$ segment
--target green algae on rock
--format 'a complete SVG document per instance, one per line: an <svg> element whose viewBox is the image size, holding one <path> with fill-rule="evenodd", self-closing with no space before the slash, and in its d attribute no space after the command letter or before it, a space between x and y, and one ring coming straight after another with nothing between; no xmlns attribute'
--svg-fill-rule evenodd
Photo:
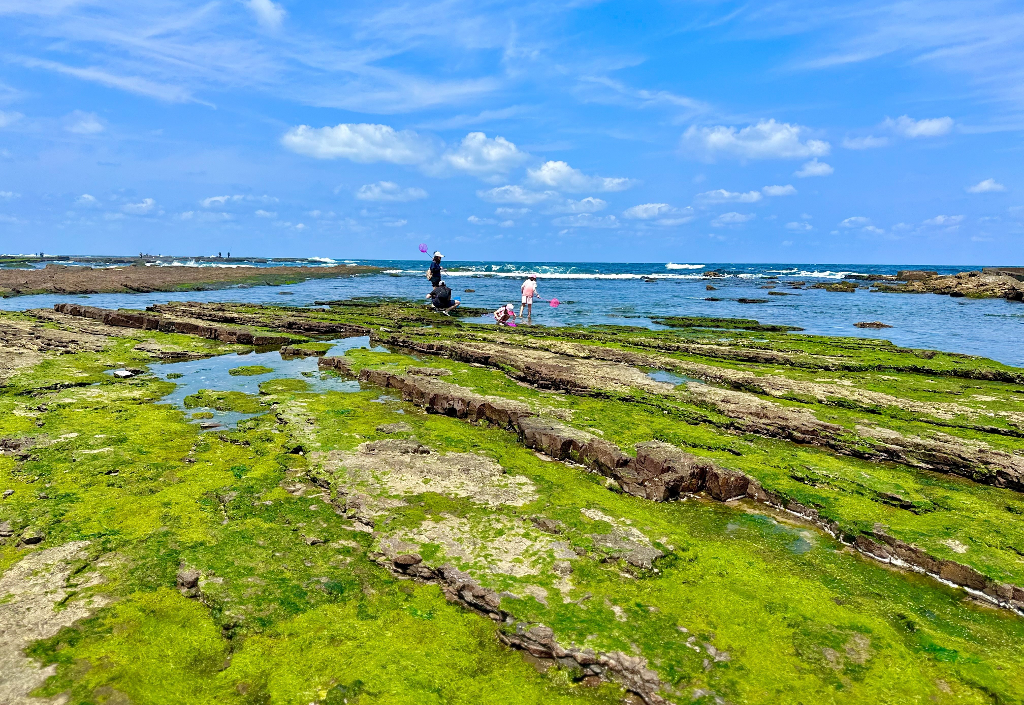
<svg viewBox="0 0 1024 705"><path fill-rule="evenodd" d="M363 331L392 352L354 348L320 366L362 382L351 391L313 390L306 378L267 374L256 395L211 388L188 398L197 406L257 413L231 430L201 431L183 410L159 403L174 387L154 374L116 380L104 370L158 365L160 349L212 354L239 352L241 345L187 335L114 326L64 314L0 314L23 342L0 390L0 491L0 569L7 577L41 552L67 547L60 609L80 609L28 648L27 654L56 671L35 693L80 703L119 699L135 702L611 703L630 691L650 703L824 701L1021 701L1023 619L1011 610L992 609L1002 598L899 569L908 547L966 570L948 582L980 576L992 584L1024 585L1022 493L937 469L947 458L880 456L878 430L988 453L976 467L1023 449L1018 370L976 358L908 350L877 341L853 341L740 328L618 329L530 329L502 331L436 319L413 304L359 301L320 311L224 304L170 306L161 314L275 331L337 337L337 330ZM633 495L626 472L663 448L705 469L705 484L664 503ZM708 467L750 479L774 499L766 503L747 493L738 500L707 486ZM650 368L702 380L710 392L653 380ZM588 442L618 471L605 476L579 462ZM761 415L747 426L717 392L727 391ZM800 418L826 435L822 444L792 437ZM856 552L887 551L885 566Z"/></svg>
<svg viewBox="0 0 1024 705"><path fill-rule="evenodd" d="M234 376L257 376L271 373L275 370L271 368L263 365L250 365L246 366L242 366L230 369L227 374Z"/></svg>

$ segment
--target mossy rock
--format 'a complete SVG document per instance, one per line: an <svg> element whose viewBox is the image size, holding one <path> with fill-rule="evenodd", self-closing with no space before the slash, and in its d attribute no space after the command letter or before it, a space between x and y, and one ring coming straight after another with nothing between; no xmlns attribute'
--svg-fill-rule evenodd
<svg viewBox="0 0 1024 705"><path fill-rule="evenodd" d="M220 411L232 411L251 414L264 412L267 408L264 402L257 397L241 392L234 391L224 392L203 389L196 393L185 397L183 405L187 408L211 408Z"/></svg>
<svg viewBox="0 0 1024 705"><path fill-rule="evenodd" d="M233 376L257 376L271 373L275 370L271 368L263 365L250 365L246 366L242 366L230 369L229 374Z"/></svg>

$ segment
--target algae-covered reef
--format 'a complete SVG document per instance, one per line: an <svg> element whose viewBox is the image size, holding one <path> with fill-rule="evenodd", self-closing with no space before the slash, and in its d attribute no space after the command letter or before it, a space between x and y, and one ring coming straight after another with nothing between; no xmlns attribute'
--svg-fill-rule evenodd
<svg viewBox="0 0 1024 705"><path fill-rule="evenodd" d="M29 703L64 693L70 703L541 703L1016 702L1024 700L1024 621L1023 372L982 358L900 348L884 341L810 336L749 321L678 319L668 331L625 327L497 329L446 318L405 302L357 300L310 308L180 303L120 313L70 306L0 316L0 448L0 702ZM196 406L240 414L235 428L220 427Z"/></svg>
<svg viewBox="0 0 1024 705"><path fill-rule="evenodd" d="M0 267L0 296L6 297L31 294L55 293L61 294L125 293L164 291L190 291L215 289L244 285L278 285L291 284L315 278L344 277L381 272L381 268L365 265L320 266L281 266L260 268L249 266L222 267L170 266L147 266L140 261L134 265L122 267L96 267L73 265L48 264L42 269L31 268L23 269L14 268L15 262L9 261L7 267Z"/></svg>

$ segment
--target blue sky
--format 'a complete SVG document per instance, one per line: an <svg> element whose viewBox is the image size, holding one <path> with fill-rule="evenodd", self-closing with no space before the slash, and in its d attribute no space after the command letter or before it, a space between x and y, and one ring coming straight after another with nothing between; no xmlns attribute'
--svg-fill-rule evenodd
<svg viewBox="0 0 1024 705"><path fill-rule="evenodd" d="M0 0L0 252L125 253L414 258L421 241L454 259L1017 264L1024 259L1024 5L996 0L715 2L573 1L314 2L253 0L127 2L123 0Z"/></svg>

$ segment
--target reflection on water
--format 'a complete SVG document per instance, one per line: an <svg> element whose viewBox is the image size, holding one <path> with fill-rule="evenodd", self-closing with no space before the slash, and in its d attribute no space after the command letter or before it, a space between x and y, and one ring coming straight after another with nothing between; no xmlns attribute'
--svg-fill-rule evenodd
<svg viewBox="0 0 1024 705"><path fill-rule="evenodd" d="M647 372L647 376L654 381L669 383L675 385L685 384L689 382L700 382L700 380L695 379L662 370L652 370Z"/></svg>
<svg viewBox="0 0 1024 705"><path fill-rule="evenodd" d="M190 415L201 414L195 421L207 428L235 428L239 421L258 415L229 411L221 411L207 407L194 407L186 409L184 402L185 398L203 389L221 392L240 392L254 395L259 394L259 385L269 380L286 378L304 380L312 392L356 392L361 389L357 381L344 379L331 374L323 374L318 370L318 357L283 358L278 351L220 355L205 359L163 364L152 368L156 376L174 383L176 387L174 391L162 399L160 403L170 403ZM335 344L326 355L342 355L347 350L355 348L370 348L369 336L364 336L328 341ZM269 368L268 372L251 376L231 375L229 371L240 366L257 366ZM370 349L387 352L385 348L376 347Z"/></svg>
<svg viewBox="0 0 1024 705"><path fill-rule="evenodd" d="M741 532L751 532L786 542L786 548L791 552L798 555L807 553L815 547L816 534L804 528L789 526L769 516L757 513L748 513L733 518L726 526L726 534L735 536Z"/></svg>

